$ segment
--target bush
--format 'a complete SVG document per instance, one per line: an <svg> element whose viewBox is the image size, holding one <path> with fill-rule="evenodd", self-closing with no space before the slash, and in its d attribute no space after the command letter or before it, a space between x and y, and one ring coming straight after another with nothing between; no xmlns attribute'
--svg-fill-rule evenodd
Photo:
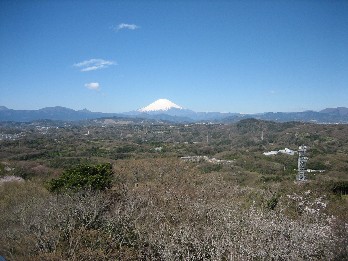
<svg viewBox="0 0 348 261"><path fill-rule="evenodd" d="M334 182L330 185L330 189L334 194L338 194L343 195L341 194L347 195L348 193L348 181L336 181L338 182Z"/></svg>
<svg viewBox="0 0 348 261"><path fill-rule="evenodd" d="M78 165L74 167L63 172L62 176L56 179L52 179L48 184L48 189L52 192L59 192L65 190L73 190L75 191L83 189L100 190L111 187L112 175L113 175L112 166L109 162L105 164L91 165Z"/></svg>
<svg viewBox="0 0 348 261"><path fill-rule="evenodd" d="M277 205L279 200L279 196L277 195L275 195L267 201L267 208L271 209L269 210L273 210L275 209Z"/></svg>
<svg viewBox="0 0 348 261"><path fill-rule="evenodd" d="M219 172L221 169L222 171L222 164L215 164L205 163L207 164L202 164L200 167L200 169L202 173Z"/></svg>

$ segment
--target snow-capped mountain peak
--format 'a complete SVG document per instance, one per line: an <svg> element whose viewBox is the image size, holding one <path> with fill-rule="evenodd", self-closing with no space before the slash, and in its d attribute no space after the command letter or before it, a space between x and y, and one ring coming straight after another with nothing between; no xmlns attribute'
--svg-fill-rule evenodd
<svg viewBox="0 0 348 261"><path fill-rule="evenodd" d="M167 99L159 99L149 105L138 110L140 112L148 112L163 111L167 111L173 109L183 109L183 108Z"/></svg>

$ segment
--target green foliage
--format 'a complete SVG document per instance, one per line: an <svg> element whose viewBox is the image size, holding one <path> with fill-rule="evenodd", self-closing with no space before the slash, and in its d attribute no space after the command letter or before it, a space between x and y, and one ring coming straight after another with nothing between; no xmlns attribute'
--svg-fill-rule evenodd
<svg viewBox="0 0 348 261"><path fill-rule="evenodd" d="M4 172L5 166L1 163L0 164L0 177Z"/></svg>
<svg viewBox="0 0 348 261"><path fill-rule="evenodd" d="M222 164L215 164L205 163L207 164L203 164L199 167L202 173L218 172L222 170Z"/></svg>
<svg viewBox="0 0 348 261"><path fill-rule="evenodd" d="M321 158L317 159L313 158L315 159L311 159L308 163L307 167L310 169L321 170L328 170L328 166L324 164L326 163L324 162L323 162Z"/></svg>
<svg viewBox="0 0 348 261"><path fill-rule="evenodd" d="M267 202L267 208L271 209L269 210L273 210L275 209L277 205L279 200L279 196L277 195L273 195L272 198L270 198Z"/></svg>
<svg viewBox="0 0 348 261"><path fill-rule="evenodd" d="M338 182L333 182L330 186L330 190L335 194L339 194L343 195L341 194L347 195L348 193L348 181L336 181Z"/></svg>
<svg viewBox="0 0 348 261"><path fill-rule="evenodd" d="M70 190L77 191L81 189L103 190L103 189L111 187L112 175L113 175L112 166L109 162L105 164L92 165L78 165L65 171L62 176L57 179L52 179L48 184L48 189L52 192L58 192L66 190Z"/></svg>

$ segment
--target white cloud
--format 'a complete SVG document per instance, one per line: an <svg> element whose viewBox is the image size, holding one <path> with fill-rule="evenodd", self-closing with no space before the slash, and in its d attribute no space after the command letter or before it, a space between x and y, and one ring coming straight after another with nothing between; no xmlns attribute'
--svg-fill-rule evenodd
<svg viewBox="0 0 348 261"><path fill-rule="evenodd" d="M91 59L89 60L84 61L77 63L75 63L74 66L80 69L81 73L82 72L92 71L109 67L111 65L117 64L113 61L111 61L100 59Z"/></svg>
<svg viewBox="0 0 348 261"><path fill-rule="evenodd" d="M91 90L100 90L100 84L97 82L93 82L89 83L87 83L86 82L85 87Z"/></svg>
<svg viewBox="0 0 348 261"><path fill-rule="evenodd" d="M134 24L130 24L122 23L118 25L115 29L117 31L125 29L131 30L135 30L140 28L140 27Z"/></svg>

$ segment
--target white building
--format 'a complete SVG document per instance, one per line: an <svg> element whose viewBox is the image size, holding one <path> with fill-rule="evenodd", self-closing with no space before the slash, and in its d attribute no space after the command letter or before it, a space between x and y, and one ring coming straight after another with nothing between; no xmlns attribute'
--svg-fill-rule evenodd
<svg viewBox="0 0 348 261"><path fill-rule="evenodd" d="M290 155L294 155L295 153L296 152L290 149L286 148L284 150L272 151L262 153L267 156L276 155L280 153Z"/></svg>

